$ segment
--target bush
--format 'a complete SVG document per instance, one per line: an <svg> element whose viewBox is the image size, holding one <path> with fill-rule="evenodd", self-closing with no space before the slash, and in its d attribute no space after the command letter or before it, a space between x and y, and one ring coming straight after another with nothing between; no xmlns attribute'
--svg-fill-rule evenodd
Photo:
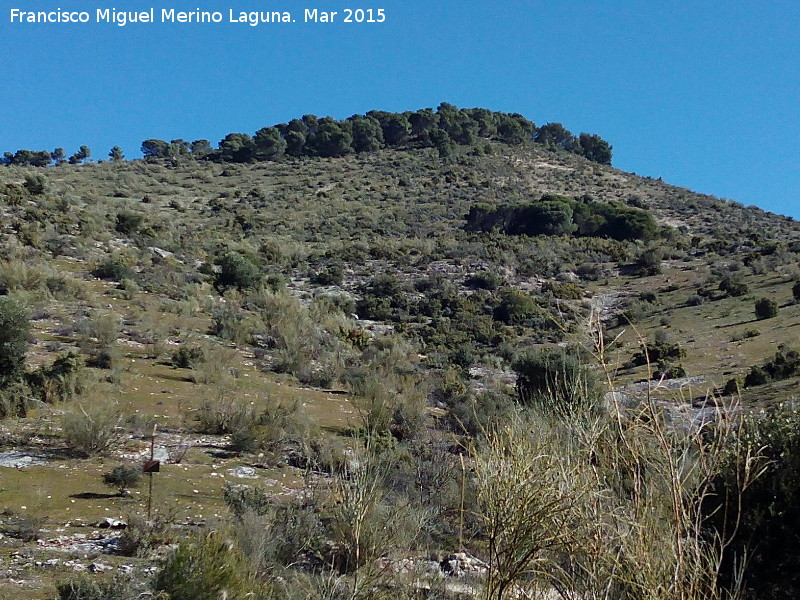
<svg viewBox="0 0 800 600"><path fill-rule="evenodd" d="M651 276L661 273L661 264L664 257L664 253L663 249L656 247L652 247L643 251L637 258L634 266L637 273L642 276Z"/></svg>
<svg viewBox="0 0 800 600"><path fill-rule="evenodd" d="M195 368L206 360L205 353L201 347L194 345L182 344L176 351L172 353L171 360L173 366L177 368L186 368L190 369Z"/></svg>
<svg viewBox="0 0 800 600"><path fill-rule="evenodd" d="M26 542L31 542L39 538L41 530L46 524L47 519L43 516L26 515L22 515L6 509L2 513L3 518L2 529L2 533L10 537Z"/></svg>
<svg viewBox="0 0 800 600"><path fill-rule="evenodd" d="M652 379L659 379L663 377L665 379L674 379L686 377L686 372L684 367L680 364L673 364L667 361L658 361L657 366L652 375Z"/></svg>
<svg viewBox="0 0 800 600"><path fill-rule="evenodd" d="M517 375L516 387L518 399L522 404L534 406L559 415L571 415L591 409L597 403L597 392L594 378L575 352L559 349L545 350L525 353L511 364Z"/></svg>
<svg viewBox="0 0 800 600"><path fill-rule="evenodd" d="M219 272L216 277L216 285L220 290L231 287L239 289L253 289L258 287L262 278L261 273L257 265L251 259L239 252L230 252L222 257L219 261Z"/></svg>
<svg viewBox="0 0 800 600"><path fill-rule="evenodd" d="M311 278L311 283L322 286L337 286L342 284L344 275L344 269L342 265L336 264L329 266L329 267L314 274Z"/></svg>
<svg viewBox="0 0 800 600"><path fill-rule="evenodd" d="M583 298L584 291L578 284L570 282L561 283L549 282L543 286L543 290L552 293L555 298L565 300L579 300Z"/></svg>
<svg viewBox="0 0 800 600"><path fill-rule="evenodd" d="M793 298L796 303L800 301L800 281L798 281L793 284L792 289Z"/></svg>
<svg viewBox="0 0 800 600"><path fill-rule="evenodd" d="M43 366L31 373L27 374L26 378L32 392L44 402L49 403L62 402L72 399L83 392L83 383L84 363L80 356L70 353L57 358L49 367Z"/></svg>
<svg viewBox="0 0 800 600"><path fill-rule="evenodd" d="M26 175L22 186L32 195L43 195L47 188L47 181L45 177L39 174L33 175Z"/></svg>
<svg viewBox="0 0 800 600"><path fill-rule="evenodd" d="M744 295L749 291L748 285L739 279L726 275L721 281L718 289L730 296L737 297Z"/></svg>
<svg viewBox="0 0 800 600"><path fill-rule="evenodd" d="M740 377L736 377L728 380L725 384L723 390L723 394L728 395L739 395L742 387L744 386L744 381Z"/></svg>
<svg viewBox="0 0 800 600"><path fill-rule="evenodd" d="M757 319L761 320L771 318L777 316L778 308L777 303L773 300L764 297L755 302L754 311Z"/></svg>
<svg viewBox="0 0 800 600"><path fill-rule="evenodd" d="M265 409L258 413L252 412L243 416L242 422L231 433L231 449L238 452L254 452L260 450L272 451L290 442L304 444L309 440L312 424L310 418L302 407L302 403L296 400L279 401L267 397Z"/></svg>
<svg viewBox="0 0 800 600"><path fill-rule="evenodd" d="M362 298L356 302L356 312L360 318L379 320L401 320L406 315L410 304L404 287L393 274L378 274L358 290Z"/></svg>
<svg viewBox="0 0 800 600"><path fill-rule="evenodd" d="M196 430L201 433L205 433L218 435L229 434L250 429L257 421L257 415L254 407L247 401L236 399L220 391L216 399L205 399L196 414L195 418L197 422Z"/></svg>
<svg viewBox="0 0 800 600"><path fill-rule="evenodd" d="M121 258L115 258L109 257L96 266L92 273L96 277L100 279L118 281L125 279L132 279L134 274Z"/></svg>
<svg viewBox="0 0 800 600"><path fill-rule="evenodd" d="M28 338L30 326L27 313L19 302L9 297L0 297L0 388L7 387L10 383L20 380L25 371L25 358L28 345Z"/></svg>
<svg viewBox="0 0 800 600"><path fill-rule="evenodd" d="M631 359L628 366L633 367L649 364L664 363L668 363L672 361L684 359L686 356L686 350L676 343L671 343L664 339L657 339L651 342L647 342L642 350L636 353Z"/></svg>
<svg viewBox="0 0 800 600"><path fill-rule="evenodd" d="M251 587L248 577L248 565L240 549L231 541L226 539L218 532L182 541L167 559L156 575L154 584L155 590L166 592L171 600L218 600L222 598L238 599L245 598Z"/></svg>
<svg viewBox="0 0 800 600"><path fill-rule="evenodd" d="M479 271L466 278L465 283L466 286L472 289L482 289L490 291L494 291L507 284L507 282L503 276L493 271Z"/></svg>
<svg viewBox="0 0 800 600"><path fill-rule="evenodd" d="M152 551L161 546L172 543L175 535L172 521L156 514L150 521L134 515L128 521L128 525L119 536L118 548L120 555L132 557L145 557Z"/></svg>
<svg viewBox="0 0 800 600"><path fill-rule="evenodd" d="M494 319L509 325L518 325L523 323L527 319L533 316L537 311L537 305L533 298L528 294L522 291L514 289L505 289L501 295L501 299L499 304L495 309L493 315Z"/></svg>
<svg viewBox="0 0 800 600"><path fill-rule="evenodd" d="M140 227L143 221L143 217L134 213L129 213L118 213L116 217L115 230L120 233L127 235L130 235L136 232Z"/></svg>
<svg viewBox="0 0 800 600"><path fill-rule="evenodd" d="M726 460L714 483L716 493L706 495L703 505L706 529L713 534L732 535L731 543L723 557L720 579L723 586L731 588L737 577L741 559L746 556L743 575L746 597L758 600L790 600L800 596L800 555L796 551L800 544L800 455L800 411L792 404L781 404L764 414L746 417L740 429L741 443L729 446ZM762 475L745 488L740 487L744 468L764 470ZM756 464L744 464L746 450L760 457Z"/></svg>
<svg viewBox="0 0 800 600"><path fill-rule="evenodd" d="M258 487L244 486L234 486L227 483L223 490L223 496L226 503L233 512L237 520L236 532L241 546L252 562L256 563L262 571L269 571L277 566L284 567L303 559L303 555L313 554L319 556L324 550L324 527L320 516L315 509L314 505L303 500L288 502L278 500L275 496Z"/></svg>
<svg viewBox="0 0 800 600"><path fill-rule="evenodd" d="M764 369L758 366L753 366L747 375L744 380L744 387L750 387L767 384L770 380L770 376L764 371Z"/></svg>
<svg viewBox="0 0 800 600"><path fill-rule="evenodd" d="M133 590L133 584L129 579L122 576L117 576L110 578L102 579L86 573L82 573L68 580L57 582L56 587L59 600L128 600L136 596Z"/></svg>
<svg viewBox="0 0 800 600"><path fill-rule="evenodd" d="M68 448L77 455L85 457L107 453L121 441L123 433L120 427L123 417L118 411L118 407L112 403L91 406L88 411L81 406L76 410L63 414L63 437Z"/></svg>
<svg viewBox="0 0 800 600"><path fill-rule="evenodd" d="M25 417L28 411L34 403L35 398L27 384L23 381L17 381L0 388L0 419L12 417Z"/></svg>
<svg viewBox="0 0 800 600"><path fill-rule="evenodd" d="M788 379L797 375L800 371L800 352L786 348L782 344L778 349L773 358L762 366L753 366L745 379L745 387L749 387L766 384L770 381L775 381Z"/></svg>
<svg viewBox="0 0 800 600"><path fill-rule="evenodd" d="M110 471L103 474L103 480L106 485L116 488L120 496L125 495L127 489L138 485L141 477L141 470L135 466L121 464L115 467Z"/></svg>

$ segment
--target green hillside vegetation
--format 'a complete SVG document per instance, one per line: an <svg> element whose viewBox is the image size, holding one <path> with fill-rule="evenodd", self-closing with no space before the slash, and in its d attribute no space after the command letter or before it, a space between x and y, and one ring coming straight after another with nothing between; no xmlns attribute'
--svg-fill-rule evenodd
<svg viewBox="0 0 800 600"><path fill-rule="evenodd" d="M231 133L221 140L216 149L205 139L192 141L149 139L142 142L141 151L145 158L178 160L187 157L218 162L246 163L281 160L284 156L340 157L353 153L374 152L383 148L405 149L418 148L436 148L442 158L448 156L459 146L477 146L492 141L513 145L534 141L547 147L571 152L602 164L611 164L612 147L596 134L582 133L576 137L559 123L550 123L538 128L522 115L503 113L481 108L461 109L443 102L435 111L429 108L399 113L373 110L363 115L354 115L344 120L308 115L258 130L255 134ZM91 152L87 146L82 147L68 159L62 147L51 152L24 150L4 153L2 164L42 167L52 164L79 164L89 159ZM114 162L124 159L122 149L115 145L107 155Z"/></svg>
<svg viewBox="0 0 800 600"><path fill-rule="evenodd" d="M170 598L248 598L511 597L548 592L564 598L795 598L798 585L793 535L800 476L789 454L797 427L800 226L794 220L613 169L610 146L600 138L508 114L443 106L401 114L376 111L342 121L308 116L250 134L229 134L215 149L207 142L145 140L141 160L125 160L120 148L94 163L86 146L68 160L64 151L7 153L0 182L0 462L31 458L16 468L0 467L0 542L11 557L0 596L84 600L162 592ZM153 512L147 516L148 475L135 486L155 425L162 470L154 475ZM113 537L113 550L70 546L82 534ZM122 534L86 526L110 516L129 522ZM110 565L113 572L75 574L69 560ZM752 558L738 596L736 565L747 550Z"/></svg>

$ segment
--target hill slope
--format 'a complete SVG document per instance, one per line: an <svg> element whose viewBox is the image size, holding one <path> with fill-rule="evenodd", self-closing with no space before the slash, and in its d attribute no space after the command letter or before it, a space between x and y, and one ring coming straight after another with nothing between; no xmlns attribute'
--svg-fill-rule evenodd
<svg viewBox="0 0 800 600"><path fill-rule="evenodd" d="M6 441L45 461L21 480L36 488L36 510L61 526L77 508L85 521L143 510L143 501L121 497L75 496L94 488L106 464L75 459L76 440L65 436L68 415L80 415L84 406L109 406L127 418L112 420L125 434L110 452L118 459L137 459L147 453L147 435L156 422L165 433L160 443L171 458L183 448L182 470L159 478L179 523L207 518L222 505L222 469L261 467L257 475L277 492L290 495L302 485L302 465L335 462L352 442L338 434L369 426L400 443L425 436L473 433L514 403L514 364L529 351L560 346L595 351L591 338L599 318L609 344L605 357L617 387L632 397L642 393L642 380L673 380L655 391L674 404L700 402L738 376L744 404L754 405L794 396L798 373L792 367L743 387L753 365L765 365L783 345L793 346L800 314L792 289L799 276L800 226L791 219L698 194L537 145L513 147L493 143L443 159L432 149L378 151L340 158L294 158L254 164L148 160L40 168L12 166L0 170L0 289L28 310L32 331L27 357L27 390L4 393L5 412L29 416L5 421ZM561 235L513 235L499 222L481 232L466 227L470 210L541 209L543 195L548 208L569 208ZM572 212L610 205L618 214L652 215L658 227L644 239L600 237ZM87 363L77 388L52 370L57 358L71 352ZM30 493L6 484L0 502L19 513ZM753 305L762 296L777 302L777 315L757 320ZM31 577L29 597L42 597L52 576ZM487 390L503 400L491 407L477 399ZM210 451L206 446L228 443L240 454ZM467 408L478 402L484 412L471 423ZM646 340L651 365L641 354Z"/></svg>

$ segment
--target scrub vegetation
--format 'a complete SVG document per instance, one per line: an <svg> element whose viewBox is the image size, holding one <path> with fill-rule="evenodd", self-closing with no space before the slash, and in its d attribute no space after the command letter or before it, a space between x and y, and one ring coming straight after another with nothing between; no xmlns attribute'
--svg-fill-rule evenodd
<svg viewBox="0 0 800 600"><path fill-rule="evenodd" d="M0 542L7 557L0 596L25 599L344 599L401 598L790 599L798 594L796 526L800 475L796 436L800 422L795 397L800 370L795 329L800 321L800 227L794 220L613 169L610 144L591 134L572 135L556 122L537 127L524 116L444 105L407 113L372 112L343 120L307 116L247 134L230 134L218 143L144 140L144 159L126 160L118 147L97 163L86 146L69 158L64 150L7 152L0 176Z"/></svg>

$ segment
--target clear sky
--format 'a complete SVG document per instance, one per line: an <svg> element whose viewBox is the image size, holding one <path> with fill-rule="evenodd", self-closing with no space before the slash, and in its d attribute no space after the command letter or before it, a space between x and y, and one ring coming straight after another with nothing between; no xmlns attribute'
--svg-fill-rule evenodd
<svg viewBox="0 0 800 600"><path fill-rule="evenodd" d="M0 150L65 148L70 155L83 143L91 147L95 158L104 158L111 147L119 144L129 158L138 156L142 139L207 138L215 144L228 132L247 132L309 113L343 118L373 109L400 111L450 104L522 113L538 125L557 120L574 132L598 133L614 145L614 166L692 189L800 218L800 118L800 3L796 0L588 1L358 0L3 0L0 12ZM91 24L11 24L10 9L89 11ZM95 24L96 9L144 10L155 8L156 24ZM220 11L224 20L218 24L161 24L160 9ZM296 23L249 25L229 22L229 11L290 11ZM385 23L343 24L345 8L385 9ZM333 24L303 23L305 8L339 12Z"/></svg>

